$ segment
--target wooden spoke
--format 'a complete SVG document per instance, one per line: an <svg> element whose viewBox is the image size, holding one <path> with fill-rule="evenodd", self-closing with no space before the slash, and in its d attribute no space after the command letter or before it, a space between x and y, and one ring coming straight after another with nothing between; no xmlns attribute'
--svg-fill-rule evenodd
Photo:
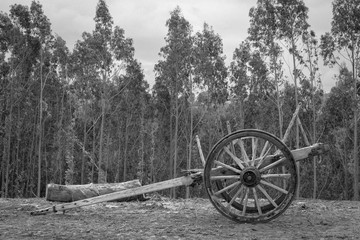
<svg viewBox="0 0 360 240"><path fill-rule="evenodd" d="M246 188L246 190L244 202L242 211L242 215L245 216L247 206L249 193L249 188Z"/></svg>
<svg viewBox="0 0 360 240"><path fill-rule="evenodd" d="M265 143L260 155L260 159L261 158L268 154L268 153L271 148L271 146L268 150L269 143L267 140L266 143Z"/></svg>
<svg viewBox="0 0 360 240"><path fill-rule="evenodd" d="M225 150L228 155L230 155L233 160L238 164L241 169L244 169L245 168L243 164L245 162L243 162L237 157L226 147L224 147Z"/></svg>
<svg viewBox="0 0 360 240"><path fill-rule="evenodd" d="M268 145L269 142L267 141L265 145L262 150L262 151L260 155L260 160L257 165L256 167L262 166L261 165L268 155L273 146L272 145L269 149L268 147L269 143Z"/></svg>
<svg viewBox="0 0 360 240"><path fill-rule="evenodd" d="M284 177L282 183L283 188L286 188L287 184L286 180ZM286 171L285 165L284 167L283 165L281 171L282 169L282 173L285 173Z"/></svg>
<svg viewBox="0 0 360 240"><path fill-rule="evenodd" d="M259 202L256 190L256 188L252 188L253 193L255 202L255 204L259 213L259 215L262 215L261 207Z"/></svg>
<svg viewBox="0 0 360 240"><path fill-rule="evenodd" d="M231 152L234 154L235 154L235 148L234 143L232 140L230 143Z"/></svg>
<svg viewBox="0 0 360 240"><path fill-rule="evenodd" d="M238 139L238 141L237 142L240 147L241 153L245 163L248 165L249 161L250 161L245 149L244 144L242 139Z"/></svg>
<svg viewBox="0 0 360 240"><path fill-rule="evenodd" d="M266 191L264 188L259 185L255 187L260 190L265 196L268 200L274 207L278 207L278 205L276 203L270 196Z"/></svg>
<svg viewBox="0 0 360 240"><path fill-rule="evenodd" d="M260 177L265 178L281 178L288 179L292 176L291 175L290 173L281 173L279 174L265 174Z"/></svg>
<svg viewBox="0 0 360 240"><path fill-rule="evenodd" d="M255 161L256 157L257 148L258 142L258 138L252 138L252 153L251 166L254 166Z"/></svg>
<svg viewBox="0 0 360 240"><path fill-rule="evenodd" d="M236 173L239 173L240 175L241 171L241 170L235 168L224 163L220 162L216 160L215 159L214 163L230 170Z"/></svg>
<svg viewBox="0 0 360 240"><path fill-rule="evenodd" d="M238 185L242 183L240 182L235 182L230 185L214 193L214 195L217 195L222 193L232 188L234 188L238 186Z"/></svg>
<svg viewBox="0 0 360 240"><path fill-rule="evenodd" d="M285 194L288 194L288 191L273 184L269 182L262 180L260 180L260 183L268 186L281 192Z"/></svg>
<svg viewBox="0 0 360 240"><path fill-rule="evenodd" d="M282 163L286 160L288 159L284 157L275 162L270 164L259 170L260 172L261 173L272 168L277 166L278 165Z"/></svg>
<svg viewBox="0 0 360 240"><path fill-rule="evenodd" d="M240 196L243 191L244 185L241 185L241 186L237 192L235 194L231 200L226 207L229 211L230 207L238 197L239 196Z"/></svg>
<svg viewBox="0 0 360 240"><path fill-rule="evenodd" d="M217 180L232 179L239 180L240 176L238 175L220 175L218 176L211 176L210 179L213 180Z"/></svg>

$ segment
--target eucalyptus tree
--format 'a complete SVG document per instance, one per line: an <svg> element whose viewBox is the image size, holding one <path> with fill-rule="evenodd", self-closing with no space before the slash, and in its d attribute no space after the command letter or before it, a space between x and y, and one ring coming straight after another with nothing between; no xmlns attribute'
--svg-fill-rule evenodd
<svg viewBox="0 0 360 240"><path fill-rule="evenodd" d="M276 96L274 100L270 99L275 102L277 106L279 129L279 135L281 139L283 135L283 118L282 107L283 103L281 99L281 95L280 88L283 83L283 71L282 67L283 63L281 59L283 51L277 40L278 24L277 16L275 6L276 0L257 0L257 7L252 7L249 12L250 20L250 26L248 30L248 38L251 42L253 47L259 50L265 58L263 59L269 58L267 65L269 70L269 76L272 75L273 80L271 81L276 88Z"/></svg>
<svg viewBox="0 0 360 240"><path fill-rule="evenodd" d="M228 86L227 77L228 73L225 64L226 57L223 52L223 44L220 35L215 32L213 28L204 22L202 31L195 34L194 39L193 62L193 68L194 72L192 80L195 87L202 91L202 96L205 96L203 108L203 117L200 121L203 135L201 137L203 145L207 146L204 150L206 151L211 149L215 142L224 135L226 131L223 130L222 111L224 110L223 106L228 99Z"/></svg>
<svg viewBox="0 0 360 240"><path fill-rule="evenodd" d="M293 68L292 68L295 87L295 101L296 107L298 104L298 81L299 71L297 68L297 59L301 58L297 44L298 41L301 40L302 35L307 32L309 25L307 22L308 16L308 9L304 4L303 0L277 0L275 7L275 11L277 19L277 23L278 29L277 36L279 40L285 40L285 46L289 52L292 56ZM296 147L299 148L299 129L296 121Z"/></svg>
<svg viewBox="0 0 360 240"><path fill-rule="evenodd" d="M124 30L118 26L113 27L113 21L108 8L104 0L99 0L96 9L95 20L95 30L91 33L84 32L82 36L82 40L77 42L74 49L73 59L74 63L75 81L79 81L79 84L83 86L93 86L92 93L100 103L101 112L100 116L101 120L99 129L100 133L99 139L98 162L98 182L106 182L106 170L104 164L104 151L105 125L107 110L109 108L110 90L115 83L115 79L124 74L126 66L133 58L134 52L131 39L125 37ZM81 68L86 65L85 69Z"/></svg>
<svg viewBox="0 0 360 240"><path fill-rule="evenodd" d="M144 157L145 152L144 141L145 135L144 130L145 124L146 106L148 106L149 98L149 94L147 93L148 83L145 81L143 72L140 63L136 60L132 60L126 67L126 73L116 81L119 81L117 88L110 90L115 92L111 93L114 104L111 107L111 112L115 115L111 119L113 130L115 132L122 131L118 134L123 137L119 140L119 148L122 146L121 152L123 152L122 156L117 156L122 158L122 174L121 172L121 166L116 163L116 180L119 181L121 174L123 181L129 180L128 177L136 175L136 166L145 162ZM132 158L132 161L127 160ZM122 94L116 94L120 92Z"/></svg>
<svg viewBox="0 0 360 240"><path fill-rule="evenodd" d="M180 7L176 7L170 14L170 19L167 20L166 25L168 28L168 32L165 38L166 45L160 49L159 55L163 58L155 65L156 81L159 85L165 86L170 96L170 152L170 176L175 178L177 173L178 159L178 155L179 151L178 144L179 130L181 113L180 108L180 98L184 93L191 70L191 62L193 39L191 35L192 29L190 24L182 15ZM176 197L175 189L171 189L171 193L172 197Z"/></svg>
<svg viewBox="0 0 360 240"><path fill-rule="evenodd" d="M23 134L22 129L27 122L28 116L35 116L38 118L37 135L38 140L37 144L38 148L37 154L38 158L37 169L37 195L40 196L41 190L42 170L43 172L42 163L44 160L42 157L43 146L42 142L43 134L43 107L44 100L42 95L44 89L46 76L49 75L51 68L49 62L51 52L53 35L51 33L50 22L43 12L42 7L38 2L32 1L30 7L18 4L15 4L10 7L10 15L2 14L1 20L5 27L0 30L8 36L1 40L3 53L7 55L6 61L9 68L8 73L4 80L9 90L9 94L7 98L6 109L5 123L7 131L7 146L4 150L4 159L10 164L10 157L13 162L12 166L25 166L18 159L21 154L25 154L26 150L18 151L12 143L19 144L21 134ZM33 168L25 168L30 180ZM11 141L13 130L17 136L16 141ZM38 96L38 101L34 102L33 96ZM35 166L34 162L30 162L30 166ZM39 110L39 113L34 112L35 108ZM9 164L4 168L8 171ZM29 153L31 160L33 153ZM15 154L9 155L12 150ZM25 109L22 113L19 109ZM25 174L21 173L19 177ZM34 139L31 141L33 145ZM39 106L35 105L38 102Z"/></svg>
<svg viewBox="0 0 360 240"><path fill-rule="evenodd" d="M229 70L230 88L231 98L237 106L239 113L236 115L240 117L236 120L237 121L241 130L245 127L245 116L244 118L245 112L244 107L245 101L248 97L248 87L250 80L248 74L248 68L247 64L250 58L250 43L245 41L240 44L238 48L236 48L233 54L232 62L230 64Z"/></svg>
<svg viewBox="0 0 360 240"><path fill-rule="evenodd" d="M202 32L198 32L195 36L194 41L194 78L194 83L207 92L208 98L208 105L215 104L224 104L228 97L226 80L227 76L227 69L225 65L225 56L223 53L223 44L220 35L215 33L212 27L211 27L206 23L204 23Z"/></svg>
<svg viewBox="0 0 360 240"><path fill-rule="evenodd" d="M53 46L53 54L51 58L52 67L53 71L56 76L56 79L50 79L47 94L52 96L53 113L54 129L52 156L53 162L51 167L52 173L52 177L51 181L61 184L64 183L64 179L68 183L73 182L69 179L74 179L74 169L68 170L67 175L65 169L66 165L75 166L72 164L74 144L75 139L72 118L73 113L71 105L77 105L73 100L70 88L69 80L70 76L69 70L70 68L70 52L66 45L66 42L59 36L57 36L54 41Z"/></svg>
<svg viewBox="0 0 360 240"><path fill-rule="evenodd" d="M244 122L242 127L249 128L249 127L254 128L254 127L266 129L269 131L276 132L276 127L272 124L268 124L273 122L272 118L274 114L276 105L270 101L276 94L276 89L270 78L268 76L269 70L259 51L253 49L249 41L244 41L235 50L230 68L231 75L230 76L232 94L235 101L240 101L244 112L239 114L243 116Z"/></svg>
<svg viewBox="0 0 360 240"><path fill-rule="evenodd" d="M44 78L45 74L43 67L44 61L44 53L46 52L53 37L51 34L50 22L48 18L44 14L40 3L33 1L30 7L31 24L32 28L32 34L38 39L40 46L40 61L39 72L40 84L39 117L39 132L38 155L38 181L37 196L40 197L41 183L41 172L42 150L43 126L43 108L44 110L43 101L43 92L45 85L46 78ZM47 72L51 71L47 68Z"/></svg>
<svg viewBox="0 0 360 240"><path fill-rule="evenodd" d="M354 200L359 200L359 165L358 148L359 150L358 141L358 110L359 106L357 92L358 80L357 80L359 68L360 46L360 0L333 0L333 19L331 23L331 33L328 32L321 36L321 53L324 59L325 64L333 65L336 64L340 66L342 61L350 63L352 69L353 85L353 96L354 126L353 150L354 178Z"/></svg>

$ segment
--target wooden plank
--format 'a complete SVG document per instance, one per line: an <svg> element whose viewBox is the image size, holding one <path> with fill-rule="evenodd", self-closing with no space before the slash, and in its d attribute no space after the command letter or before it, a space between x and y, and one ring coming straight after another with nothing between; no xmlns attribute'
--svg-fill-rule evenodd
<svg viewBox="0 0 360 240"><path fill-rule="evenodd" d="M116 192L87 199L85 199L69 203L60 204L47 208L38 210L31 212L31 215L41 215L52 212L64 211L67 210L80 207L94 204L103 202L112 201L118 199L125 198L138 195L162 190L175 187L182 186L187 186L191 185L195 182L201 180L203 174L199 173L190 175L152 184L130 189L125 190L120 192Z"/></svg>

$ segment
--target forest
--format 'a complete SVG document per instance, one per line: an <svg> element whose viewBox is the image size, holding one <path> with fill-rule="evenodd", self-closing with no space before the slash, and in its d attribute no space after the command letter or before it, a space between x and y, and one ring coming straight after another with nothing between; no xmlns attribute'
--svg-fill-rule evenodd
<svg viewBox="0 0 360 240"><path fill-rule="evenodd" d="M109 183L139 179L143 185L182 176L184 170L202 167L195 138L199 137L205 157L217 141L233 130L256 128L269 132L282 139L295 109L301 104L299 115L302 131L297 123L286 144L291 150L318 142L327 144L331 147L327 154L305 160L300 166L300 197L340 200L359 200L359 146L358 135L360 83L358 79L360 50L360 0L333 0L333 16L329 32L318 37L307 21L309 10L302 0L258 0L249 11L250 25L247 39L240 39L228 66L225 62L222 39L206 22L201 32L193 32L191 23L186 20L179 6L171 11L165 25L168 30L164 38L166 43L159 51L159 61L154 65L155 84L150 88L140 63L134 56L133 41L120 26L115 26L105 0L99 0L94 18L94 31L83 33L71 51L62 37L53 34L50 22L39 1L32 1L30 6L13 4L7 12L0 12L0 196L4 198L43 197L48 183L64 184ZM336 84L328 94L324 92L319 68L323 65L337 69ZM206 196L203 186L189 189L181 187L162 192L173 198ZM286 62L284 56L290 56L291 62Z"/></svg>

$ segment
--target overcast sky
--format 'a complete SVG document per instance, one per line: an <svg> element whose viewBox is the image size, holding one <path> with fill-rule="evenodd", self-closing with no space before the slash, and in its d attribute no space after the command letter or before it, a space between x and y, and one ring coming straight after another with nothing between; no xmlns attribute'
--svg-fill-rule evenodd
<svg viewBox="0 0 360 240"><path fill-rule="evenodd" d="M231 60L233 52L247 36L247 30L249 26L249 19L248 14L251 7L256 5L256 0L106 0L110 13L114 20L114 24L124 29L126 37L134 39L135 56L141 63L147 81L152 85L154 81L154 75L153 71L154 65L159 59L158 54L161 47L165 45L164 38L167 32L165 24L170 17L170 13L176 6L180 7L185 18L192 25L194 32L202 31L204 21L213 27L214 31L222 37L227 66ZM50 20L53 32L60 36L66 41L69 48L73 49L75 42L80 39L83 32L92 32L95 26L94 19L96 7L98 0L40 0L45 14ZM331 0L303 0L309 9L309 23L318 37L331 30L332 9ZM322 66L321 73L324 90L329 91L334 84L333 76L337 70ZM11 5L16 3L30 6L32 0L0 0L0 11L8 13Z"/></svg>

